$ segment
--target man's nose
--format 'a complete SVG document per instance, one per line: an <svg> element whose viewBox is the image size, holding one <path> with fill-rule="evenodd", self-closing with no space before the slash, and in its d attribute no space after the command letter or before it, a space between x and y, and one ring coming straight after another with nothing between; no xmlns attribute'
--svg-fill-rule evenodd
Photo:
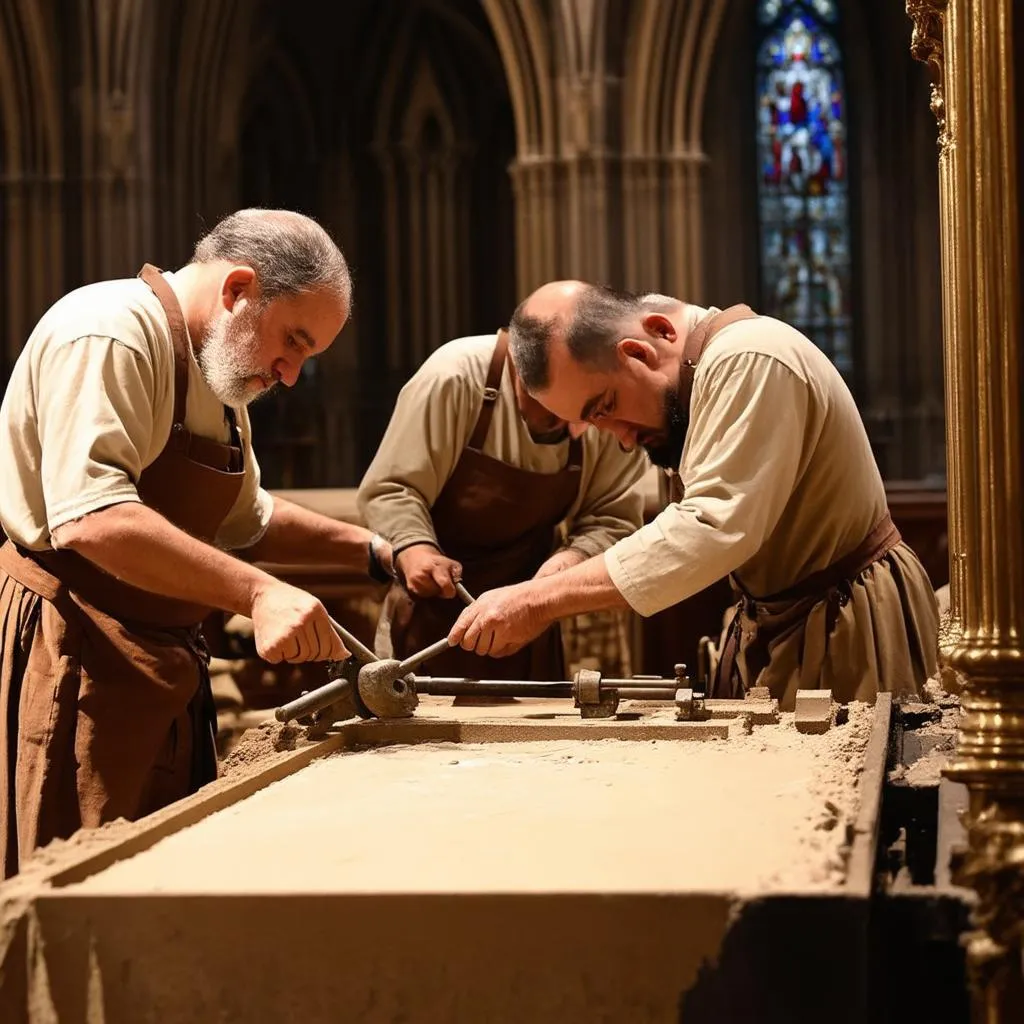
<svg viewBox="0 0 1024 1024"><path fill-rule="evenodd" d="M273 368L278 376L279 380L287 386L291 387L295 385L301 373L301 362L296 364L289 360L284 359L280 359Z"/></svg>
<svg viewBox="0 0 1024 1024"><path fill-rule="evenodd" d="M635 448L637 443L635 430L619 421L613 420L604 425L600 428L606 430L615 436L623 450L630 451Z"/></svg>

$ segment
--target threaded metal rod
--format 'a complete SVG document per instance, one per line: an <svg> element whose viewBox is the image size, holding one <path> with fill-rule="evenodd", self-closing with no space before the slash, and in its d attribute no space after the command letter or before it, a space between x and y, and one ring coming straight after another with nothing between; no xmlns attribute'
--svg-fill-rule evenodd
<svg viewBox="0 0 1024 1024"><path fill-rule="evenodd" d="M568 681L481 680L458 677L442 677L416 676L413 681L418 694L437 696L510 696L560 698L573 698L575 694L575 683ZM674 700L676 686L666 683L659 685L650 680L602 680L601 689L606 692L617 691L620 697L626 699Z"/></svg>
<svg viewBox="0 0 1024 1024"><path fill-rule="evenodd" d="M416 676L414 682L417 693L422 695L445 696L488 696L569 698L573 697L573 683L564 681L486 680L474 680L465 678Z"/></svg>

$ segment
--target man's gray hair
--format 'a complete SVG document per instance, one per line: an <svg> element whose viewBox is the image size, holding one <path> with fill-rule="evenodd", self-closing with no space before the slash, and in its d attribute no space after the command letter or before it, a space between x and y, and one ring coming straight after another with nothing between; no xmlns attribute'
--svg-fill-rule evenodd
<svg viewBox="0 0 1024 1024"><path fill-rule="evenodd" d="M679 300L653 293L642 295L617 290L601 285L590 285L582 292L572 313L568 318L554 317L546 320L527 314L528 298L516 309L509 326L510 347L516 371L528 391L543 391L550 385L550 348L559 330L564 331L565 342L573 358L579 363L598 368L610 366L614 362L616 346L623 336L622 330L625 321L648 312L667 313L678 307Z"/></svg>
<svg viewBox="0 0 1024 1024"><path fill-rule="evenodd" d="M324 291L335 294L348 309L351 304L352 282L348 265L340 249L324 228L311 218L291 211L249 208L228 215L197 243L192 259L192 263L205 263L223 260L252 267L256 274L261 300Z"/></svg>

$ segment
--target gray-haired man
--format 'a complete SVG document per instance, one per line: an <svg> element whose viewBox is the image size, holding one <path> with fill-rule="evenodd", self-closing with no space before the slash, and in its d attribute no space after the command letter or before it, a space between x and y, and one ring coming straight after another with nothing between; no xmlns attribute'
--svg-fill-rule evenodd
<svg viewBox="0 0 1024 1024"><path fill-rule="evenodd" d="M0 523L9 540L0 550L0 853L5 876L36 846L121 816L134 819L188 793L215 776L205 651L197 624L216 607L252 617L258 652L269 661L335 659L346 654L318 600L225 552L244 548L247 559L286 562L326 560L364 570L390 571L390 550L366 532L271 498L261 487L245 405L279 384L294 385L305 360L328 349L348 318L352 285L344 257L326 232L309 218L285 211L243 210L224 219L198 244L191 263L171 274L146 266L137 278L89 285L62 298L41 318L14 369L0 412Z"/></svg>

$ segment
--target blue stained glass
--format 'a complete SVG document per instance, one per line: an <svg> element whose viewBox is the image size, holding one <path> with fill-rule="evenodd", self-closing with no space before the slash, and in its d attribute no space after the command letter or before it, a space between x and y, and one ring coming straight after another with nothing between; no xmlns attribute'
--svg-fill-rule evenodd
<svg viewBox="0 0 1024 1024"><path fill-rule="evenodd" d="M815 341L846 376L852 372L849 290L850 274L850 231L847 182L847 137L841 52L828 27L837 17L834 0L762 0L757 11L765 33L758 52L757 115L762 286L761 311L788 321Z"/></svg>

